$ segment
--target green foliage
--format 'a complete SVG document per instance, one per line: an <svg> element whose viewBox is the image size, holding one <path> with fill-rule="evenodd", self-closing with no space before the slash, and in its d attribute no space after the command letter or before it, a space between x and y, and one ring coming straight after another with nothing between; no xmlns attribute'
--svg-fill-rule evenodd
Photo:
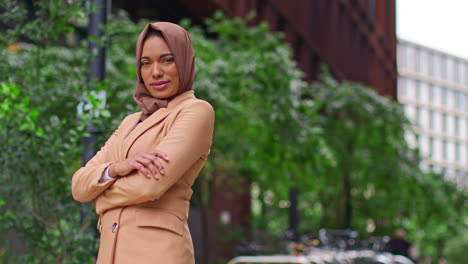
<svg viewBox="0 0 468 264"><path fill-rule="evenodd" d="M191 29L197 57L197 77L194 88L199 96L211 102L216 110L216 130L213 148L213 153L210 166L222 170L227 170L236 175L240 175L259 183L265 188L274 189L276 193L286 195L289 187L296 184L290 180L295 171L302 169L295 159L303 153L300 143L309 142L307 148L316 146L316 141L320 139L320 132L312 129L304 124L303 119L314 118L314 116L304 117L296 107L302 103L296 93L307 85L301 81L302 74L292 57L291 50L283 41L282 35L269 33L267 25L263 23L256 27L248 27L245 21L238 19L228 19L218 12L213 19L207 20L208 32L217 35L216 39L203 39L197 28Z"/></svg>
<svg viewBox="0 0 468 264"><path fill-rule="evenodd" d="M446 243L444 251L444 255L448 263L462 263L466 262L466 251L468 248L468 234L466 230L465 231L458 235L458 236L451 239Z"/></svg>
<svg viewBox="0 0 468 264"><path fill-rule="evenodd" d="M38 1L32 6L23 7L16 1L3 1L0 9L3 26L0 42L3 47L0 51L0 72L1 76L0 93L1 108L0 121L0 142L2 149L0 156L0 196L4 203L0 208L1 229L3 234L13 232L19 236L26 247L25 251L17 252L11 251L7 240L3 240L1 247L6 251L3 258L10 263L90 263L96 247L93 232L86 232L89 222L80 222L80 205L72 199L70 192L70 176L80 164L82 151L81 140L84 135L84 124L95 114L88 112L78 116L77 107L86 89L86 74L88 54L85 43L67 43L64 38L75 28L74 21L84 18L84 1ZM74 44L73 49L65 47ZM15 48L5 49L9 45ZM26 14L30 19L24 20Z"/></svg>
<svg viewBox="0 0 468 264"><path fill-rule="evenodd" d="M318 125L323 131L326 142L336 162L333 166L321 166L316 176L314 193L305 195L315 201L315 206L321 213L310 214L320 219L319 227L340 228L349 228L359 231L363 238L369 235L388 235L398 228L407 228L410 238L420 249L422 255L440 255L444 241L465 228L468 210L464 205L466 201L466 192L462 191L453 183L445 180L441 174L423 172L420 168L420 159L418 151L410 148L405 140L405 134L410 132L410 125L399 104L379 95L372 89L357 83L336 82L325 69L319 81L311 86L306 92L310 97L321 103ZM304 207L304 215L313 211Z"/></svg>

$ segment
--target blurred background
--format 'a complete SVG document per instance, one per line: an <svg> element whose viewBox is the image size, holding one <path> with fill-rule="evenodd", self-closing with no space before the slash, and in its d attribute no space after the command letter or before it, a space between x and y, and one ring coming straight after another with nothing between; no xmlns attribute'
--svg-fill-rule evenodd
<svg viewBox="0 0 468 264"><path fill-rule="evenodd" d="M218 264L240 255L306 255L371 250L376 255L391 251L391 242L397 238L411 243L407 257L418 263L464 263L468 242L467 184L468 180L468 42L464 29L468 22L466 1L378 0L196 0L149 1L137 0L0 0L0 145L0 263L94 263L98 246L95 215L92 204L80 204L72 199L70 189L71 175L94 154L126 115L138 110L133 100L136 75L135 42L146 22L168 21L180 24L189 31L195 48L197 69L194 87L197 97L209 101L216 110L216 125L211 155L195 184L189 220L198 263ZM345 263L393 263L375 259Z"/></svg>

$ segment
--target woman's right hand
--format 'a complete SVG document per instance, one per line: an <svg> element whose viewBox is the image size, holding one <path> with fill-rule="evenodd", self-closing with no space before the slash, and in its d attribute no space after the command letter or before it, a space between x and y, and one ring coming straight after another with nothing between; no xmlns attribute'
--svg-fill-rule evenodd
<svg viewBox="0 0 468 264"><path fill-rule="evenodd" d="M150 152L140 152L131 157L121 161L111 164L109 168L109 176L113 178L118 177L125 176L136 170L148 178L152 178L159 179L160 175L164 175L164 168L158 159L159 158L169 162L169 157L164 153L158 150Z"/></svg>

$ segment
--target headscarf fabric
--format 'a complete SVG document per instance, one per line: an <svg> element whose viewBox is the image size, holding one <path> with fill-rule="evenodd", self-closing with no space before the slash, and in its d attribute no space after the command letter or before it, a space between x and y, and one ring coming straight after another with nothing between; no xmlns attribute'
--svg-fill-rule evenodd
<svg viewBox="0 0 468 264"><path fill-rule="evenodd" d="M137 74L136 89L135 88L134 99L142 111L142 114L140 120L142 121L159 109L167 107L169 101L176 96L184 92L191 90L194 78L195 70L195 63L193 47L191 40L186 30L176 24L168 22L157 22L147 24L139 36L136 46ZM143 45L147 35L149 28L156 30L161 32L174 58L178 72L179 78L179 90L173 97L165 99L154 98L146 88L141 76L140 69L140 57L141 59Z"/></svg>

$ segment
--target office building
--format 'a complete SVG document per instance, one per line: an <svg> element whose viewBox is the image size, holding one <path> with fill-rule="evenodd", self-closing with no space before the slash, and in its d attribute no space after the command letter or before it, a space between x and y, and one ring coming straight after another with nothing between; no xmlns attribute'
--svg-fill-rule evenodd
<svg viewBox="0 0 468 264"><path fill-rule="evenodd" d="M433 169L438 172L444 172L448 180L453 180L462 187L468 186L468 60L439 51L417 44L403 40L399 40L397 49L398 53L397 61L399 76L397 98L402 104L407 117L412 121L415 137L408 133L408 141L414 146L418 146L424 158L423 169Z"/></svg>

